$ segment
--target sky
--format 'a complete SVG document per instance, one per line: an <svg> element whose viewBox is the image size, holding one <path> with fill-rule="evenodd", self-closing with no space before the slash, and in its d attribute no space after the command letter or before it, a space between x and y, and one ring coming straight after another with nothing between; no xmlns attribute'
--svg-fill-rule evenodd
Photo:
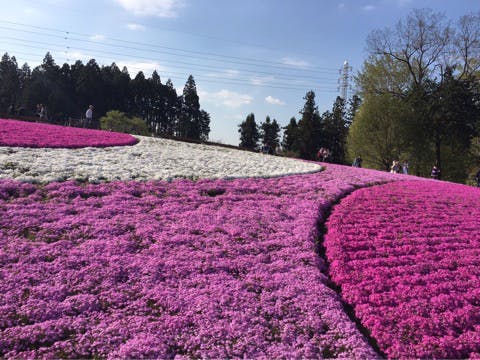
<svg viewBox="0 0 480 360"><path fill-rule="evenodd" d="M155 69L164 83L170 78L180 96L189 74L195 78L201 107L211 114L210 140L235 145L239 143L238 126L250 113L254 113L257 123L263 122L268 115L282 126L287 125L291 117L300 118L306 92L312 89L316 95L316 102L321 113L332 108L335 98L340 95L338 83L345 60L351 68L349 72L349 85L354 86L353 77L361 68L368 55L366 51L366 38L371 31L393 26L415 8L428 8L445 14L448 19L455 21L462 15L480 10L480 1L476 0L257 0L62 0L1 0L2 10L0 17L0 51L16 57L20 66L26 62L33 68L41 63L48 50L58 65L72 64L77 60L87 61L93 58L100 65L109 65L114 62L121 67L126 66L132 78L141 70L148 78Z"/></svg>

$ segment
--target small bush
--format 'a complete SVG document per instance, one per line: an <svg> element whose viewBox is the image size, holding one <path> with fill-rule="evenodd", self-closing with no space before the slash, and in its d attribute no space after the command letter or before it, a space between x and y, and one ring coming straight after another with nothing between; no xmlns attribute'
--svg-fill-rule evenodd
<svg viewBox="0 0 480 360"><path fill-rule="evenodd" d="M106 130L126 133L140 135L149 136L148 126L143 119L136 117L128 117L126 114L116 110L110 110L105 116L100 119L100 125L102 130Z"/></svg>

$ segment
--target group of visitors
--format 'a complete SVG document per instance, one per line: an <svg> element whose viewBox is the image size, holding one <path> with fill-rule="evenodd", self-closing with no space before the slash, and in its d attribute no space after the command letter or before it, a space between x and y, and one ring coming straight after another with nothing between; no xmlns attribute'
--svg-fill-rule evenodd
<svg viewBox="0 0 480 360"><path fill-rule="evenodd" d="M322 149L321 147L317 153L317 158L319 161L326 162L330 156L331 154L329 149L322 147Z"/></svg>
<svg viewBox="0 0 480 360"><path fill-rule="evenodd" d="M47 107L43 104L37 104L36 107L36 114L38 117L40 122L47 121L48 121L47 111Z"/></svg>
<svg viewBox="0 0 480 360"><path fill-rule="evenodd" d="M404 174L408 174L409 164L407 160L405 160L401 163L397 160L393 160L392 164L390 168L390 172L393 173L399 174L400 173Z"/></svg>

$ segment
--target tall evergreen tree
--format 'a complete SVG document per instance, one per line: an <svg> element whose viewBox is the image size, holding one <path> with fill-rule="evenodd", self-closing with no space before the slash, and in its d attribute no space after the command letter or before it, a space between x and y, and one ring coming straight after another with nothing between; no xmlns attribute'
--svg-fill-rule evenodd
<svg viewBox="0 0 480 360"><path fill-rule="evenodd" d="M242 122L239 126L238 132L240 133L240 142L239 147L252 150L258 150L258 143L260 136L257 123L255 121L255 117L253 113L252 113L247 116L246 120Z"/></svg>
<svg viewBox="0 0 480 360"><path fill-rule="evenodd" d="M279 145L279 137L280 127L275 119L272 122L269 116L267 116L265 122L260 123L260 136L262 143L268 145L273 152Z"/></svg>
<svg viewBox="0 0 480 360"><path fill-rule="evenodd" d="M17 99L19 95L20 82L19 75L18 65L14 56L10 57L6 52L2 57L0 64L0 111L5 113L13 111L16 105Z"/></svg>
<svg viewBox="0 0 480 360"><path fill-rule="evenodd" d="M178 115L182 109L181 108L181 102L180 102L173 84L171 80L172 79L168 79L165 85L166 86L165 103L165 112L166 118L164 124L163 134L168 136L172 136L176 134L176 130L178 125Z"/></svg>
<svg viewBox="0 0 480 360"><path fill-rule="evenodd" d="M350 127L360 106L362 102L362 99L356 94L354 94L348 103L348 108L346 116L346 127Z"/></svg>
<svg viewBox="0 0 480 360"><path fill-rule="evenodd" d="M296 152L299 150L298 141L299 141L298 136L299 138L298 131L298 125L295 117L291 117L289 124L285 127L283 128L284 130L283 138L282 143L282 147L284 151L292 152Z"/></svg>
<svg viewBox="0 0 480 360"><path fill-rule="evenodd" d="M200 126L201 128L200 109L199 98L197 92L195 80L192 75L190 75L183 89L182 102L182 109L179 117L179 121L177 129L177 135L184 138L200 139L201 134Z"/></svg>
<svg viewBox="0 0 480 360"><path fill-rule="evenodd" d="M323 137L322 142L323 146L330 150L330 160L335 163L344 163L345 159L345 145L347 133L345 102L343 98L337 97L335 101L331 112L324 113L323 118Z"/></svg>
<svg viewBox="0 0 480 360"><path fill-rule="evenodd" d="M209 137L210 129L210 122L211 118L209 113L201 109L200 114L200 140L206 141Z"/></svg>
<svg viewBox="0 0 480 360"><path fill-rule="evenodd" d="M316 153L320 146L321 138L321 122L319 113L315 101L315 94L313 91L309 91L304 98L305 104L301 112L302 117L299 121L298 126L298 140L300 157L304 159L315 159Z"/></svg>

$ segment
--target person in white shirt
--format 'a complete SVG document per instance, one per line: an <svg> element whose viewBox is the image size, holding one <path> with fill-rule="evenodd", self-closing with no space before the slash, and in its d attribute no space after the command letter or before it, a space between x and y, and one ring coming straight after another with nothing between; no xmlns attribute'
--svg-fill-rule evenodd
<svg viewBox="0 0 480 360"><path fill-rule="evenodd" d="M91 128L93 125L93 105L89 105L88 109L87 110L85 115L86 119L86 126L87 128Z"/></svg>

